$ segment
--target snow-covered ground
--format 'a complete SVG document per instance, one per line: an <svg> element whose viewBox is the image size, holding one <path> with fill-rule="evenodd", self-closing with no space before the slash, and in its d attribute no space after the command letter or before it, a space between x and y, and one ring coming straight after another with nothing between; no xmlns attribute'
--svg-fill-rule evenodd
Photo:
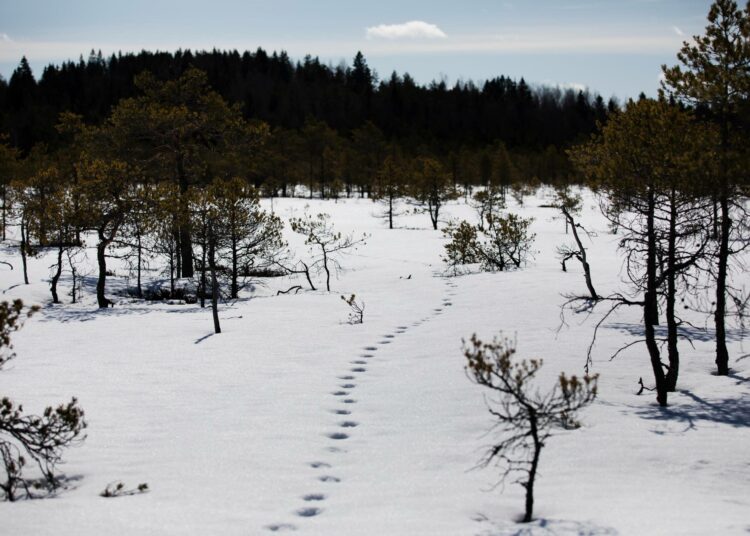
<svg viewBox="0 0 750 536"><path fill-rule="evenodd" d="M523 489L509 482L497 488L498 468L475 469L493 436L482 390L465 376L461 341L475 332L485 340L500 332L517 338L520 356L544 358L542 380L552 382L561 371L581 374L597 315L567 315L567 326L559 330L562 293L586 291L579 265L561 272L554 247L566 240L564 226L541 194L511 209L534 219L536 259L522 271L440 278L443 235L430 229L426 214L397 217L398 229L390 230L374 214L378 208L368 200L274 200L274 212L285 218L309 205L312 212L330 212L337 229L373 235L356 253L344 259L345 272L332 282L333 291L275 296L292 284L289 279L271 279L221 309L223 334L213 336L210 311L193 305L154 304L118 297L115 309L95 309L92 270L83 304L47 306L50 256L30 260L31 285L22 286L19 255L7 246L0 255L17 269L0 268L2 299L22 298L45 306L14 338L18 357L0 373L0 393L21 402L28 412L78 396L89 424L86 442L67 452L63 470L71 486L52 499L0 503L0 535L248 535L287 531L315 535L583 535L746 534L750 529L750 364L738 330L731 330L732 375L715 378L710 335L697 334L694 349L683 343L680 383L668 409L659 409L650 393L636 397L640 376L649 386L650 368L644 347L633 347L610 362L608 356L639 335L639 310L622 310L600 332L593 371L601 373L599 399L582 413L583 428L553 436L542 454L534 524L515 524L523 509ZM588 197L583 221L599 234L589 246L594 282L602 294L622 287L617 241ZM120 480L131 488L147 481L150 493L106 500L98 495L108 483ZM364 325L349 325L340 295L354 293L366 303ZM444 217L475 217L470 208L460 201L446 206ZM734 274L736 282L750 284L747 274ZM125 283L117 278L108 281L112 291Z"/></svg>

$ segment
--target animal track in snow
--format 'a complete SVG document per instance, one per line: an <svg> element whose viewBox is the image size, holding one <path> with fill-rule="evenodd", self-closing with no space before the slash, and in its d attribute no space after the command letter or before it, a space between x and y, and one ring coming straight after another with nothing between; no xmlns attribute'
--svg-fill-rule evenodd
<svg viewBox="0 0 750 536"><path fill-rule="evenodd" d="M331 466L330 464L323 462L313 462L308 465L313 468L330 468Z"/></svg>
<svg viewBox="0 0 750 536"><path fill-rule="evenodd" d="M281 523L279 524L273 524L266 527L267 529L273 532L290 531L296 531L296 526L291 524L285 523Z"/></svg>
<svg viewBox="0 0 750 536"><path fill-rule="evenodd" d="M358 423L353 421L344 421L340 423L340 426L346 428L350 428L358 426Z"/></svg>
<svg viewBox="0 0 750 536"><path fill-rule="evenodd" d="M303 508L296 511L297 515L301 517L313 517L319 515L322 511L322 509L313 507Z"/></svg>
<svg viewBox="0 0 750 536"><path fill-rule="evenodd" d="M364 348L365 351L377 351L377 347L373 346L369 346Z"/></svg>
<svg viewBox="0 0 750 536"><path fill-rule="evenodd" d="M383 336L388 339L392 339L396 336L392 334L387 334Z"/></svg>
<svg viewBox="0 0 750 536"><path fill-rule="evenodd" d="M340 387L344 389L352 389L356 387L356 384L348 383L346 384L342 384Z"/></svg>
<svg viewBox="0 0 750 536"><path fill-rule="evenodd" d="M357 367L350 369L353 372L366 372L366 369L362 367Z"/></svg>
<svg viewBox="0 0 750 536"><path fill-rule="evenodd" d="M354 380L355 378L355 376L348 375L345 375L337 377L342 380Z"/></svg>
<svg viewBox="0 0 750 536"><path fill-rule="evenodd" d="M328 475L325 475L318 478L319 481L324 482L337 483L341 482L341 479L337 477Z"/></svg>
<svg viewBox="0 0 750 536"><path fill-rule="evenodd" d="M351 361L352 364L363 365L368 363L366 361L358 360L355 360Z"/></svg>
<svg viewBox="0 0 750 536"><path fill-rule="evenodd" d="M349 394L348 392L344 391L336 391L332 393L332 395L337 396L344 396Z"/></svg>
<svg viewBox="0 0 750 536"><path fill-rule="evenodd" d="M341 409L331 411L335 414L340 415L350 415L352 411Z"/></svg>
<svg viewBox="0 0 750 536"><path fill-rule="evenodd" d="M302 497L304 501L322 501L326 498L324 494L316 493L312 493L314 494L309 494Z"/></svg>
<svg viewBox="0 0 750 536"><path fill-rule="evenodd" d="M343 403L347 404L351 404L356 403L356 400L354 399L342 399Z"/></svg>
<svg viewBox="0 0 750 536"><path fill-rule="evenodd" d="M341 440L348 439L349 438L348 434L343 433L339 432L334 432L336 433L331 433L326 436L330 438L331 439L337 440Z"/></svg>

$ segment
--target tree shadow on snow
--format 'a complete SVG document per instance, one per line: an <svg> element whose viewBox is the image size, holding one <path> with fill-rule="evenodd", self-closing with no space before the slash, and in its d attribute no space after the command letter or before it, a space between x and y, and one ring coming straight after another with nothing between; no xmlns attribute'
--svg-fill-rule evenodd
<svg viewBox="0 0 750 536"><path fill-rule="evenodd" d="M703 342L716 341L715 330L711 328L701 328L693 326L679 326L678 331L680 337L687 340ZM626 323L608 323L604 327L617 330L635 337L644 337L644 328L642 324ZM743 340L747 334L744 330L736 328L727 328L726 333L727 342L738 342ZM656 338L667 338L667 329L666 325L655 326Z"/></svg>
<svg viewBox="0 0 750 536"><path fill-rule="evenodd" d="M701 422L727 425L738 428L750 427L750 399L747 395L717 400L708 400L688 391L682 390L678 392L689 400L677 400L670 406L663 408L655 405L633 408L635 414L645 419L681 423L685 425L684 431L697 429ZM665 431L655 431L653 432L662 435Z"/></svg>
<svg viewBox="0 0 750 536"><path fill-rule="evenodd" d="M585 521L558 520L541 518L526 524L494 521L480 513L473 519L485 525L491 525L491 527L484 527L477 535L482 536L600 536L615 536L619 534L614 528L601 526Z"/></svg>
<svg viewBox="0 0 750 536"><path fill-rule="evenodd" d="M111 308L101 309L93 305L72 305L60 304L54 305L50 304L42 309L43 321L74 322L84 322L106 317L117 317L138 314L145 314L156 311L156 308L145 306L134 306L131 304L118 306Z"/></svg>

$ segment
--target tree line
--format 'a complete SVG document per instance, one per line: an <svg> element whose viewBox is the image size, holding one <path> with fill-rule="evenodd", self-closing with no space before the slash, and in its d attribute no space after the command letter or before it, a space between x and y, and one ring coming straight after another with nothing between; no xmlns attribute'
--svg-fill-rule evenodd
<svg viewBox="0 0 750 536"><path fill-rule="evenodd" d="M0 130L9 134L12 145L26 153L38 142L53 143L57 136L54 126L61 112L71 112L82 116L86 123L99 124L120 100L136 96L140 91L135 81L136 75L148 70L160 81L174 80L193 67L204 71L212 88L228 103L241 105L244 119L260 120L274 127L300 130L309 117L324 123L341 136L349 137L354 130L370 120L388 138L413 151L425 143L442 152L486 145L499 140L513 149L540 152L551 146L562 148L594 131L596 120L603 120L618 104L587 92L546 87L532 87L524 81L500 76L479 84L459 81L449 87L444 81L419 86L409 74L392 73L381 79L368 65L363 55L358 53L351 64L327 65L312 56L293 62L284 51L269 54L260 48L255 51L195 51L122 53L105 57L92 50L87 58L46 67L37 81L24 57L8 81L0 80Z"/></svg>

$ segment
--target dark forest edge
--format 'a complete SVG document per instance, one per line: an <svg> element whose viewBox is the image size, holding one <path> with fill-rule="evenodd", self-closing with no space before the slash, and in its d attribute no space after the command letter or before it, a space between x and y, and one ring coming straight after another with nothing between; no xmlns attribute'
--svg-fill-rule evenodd
<svg viewBox="0 0 750 536"><path fill-rule="evenodd" d="M546 181L567 170L564 149L588 137L619 104L579 90L529 86L522 77L518 82L502 75L481 83L481 87L470 81L447 86L444 81L419 86L408 73L401 76L395 72L380 81L359 52L351 65L328 66L309 56L294 63L285 52L269 54L259 48L255 52L221 51L139 52L106 57L92 51L87 60L47 66L37 82L24 57L8 82L0 80L0 130L8 135L10 143L25 155L39 142L54 147L64 142L54 127L61 112L78 113L86 124L101 124L120 101L139 95L135 76L148 70L159 81L176 80L193 67L206 73L209 86L231 105L239 105L245 120L262 121L275 130L278 138L305 138L306 128L323 129L338 153L357 142L357 134L368 127L409 154L429 152L457 160L501 142L523 162L518 166L524 173Z"/></svg>

